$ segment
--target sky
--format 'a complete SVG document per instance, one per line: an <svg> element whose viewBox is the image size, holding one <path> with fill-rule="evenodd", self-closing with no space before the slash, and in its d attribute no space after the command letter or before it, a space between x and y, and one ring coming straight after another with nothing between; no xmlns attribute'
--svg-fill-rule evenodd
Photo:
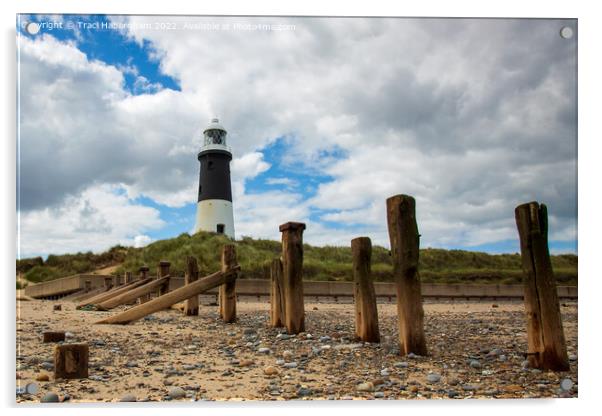
<svg viewBox="0 0 602 416"><path fill-rule="evenodd" d="M17 163L18 257L89 251L101 252L117 244L140 246L193 230L200 168L196 156L202 142L202 129L216 116L228 131L227 141L233 152L232 185L236 237L280 239L278 225L291 220L307 223L304 241L316 245L349 245L352 238L366 235L376 244L388 247L385 198L401 193L415 196L421 247L475 250L493 253L520 251L513 210L517 205L535 200L548 205L551 253L577 253L577 20L539 19L456 19L126 16L20 15L17 20L18 66L18 144ZM39 22L40 31L33 35L24 30L27 22ZM574 29L570 39L560 37L561 27Z"/></svg>

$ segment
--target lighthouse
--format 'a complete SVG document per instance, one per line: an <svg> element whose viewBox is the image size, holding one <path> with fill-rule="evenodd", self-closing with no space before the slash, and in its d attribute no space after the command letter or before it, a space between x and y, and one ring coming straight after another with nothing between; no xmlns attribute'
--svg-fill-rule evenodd
<svg viewBox="0 0 602 416"><path fill-rule="evenodd" d="M230 172L230 163L232 156L230 148L226 143L227 132L215 117L203 132L204 141L197 158L200 163L200 173L196 219L194 232L205 231L224 234L233 239L235 238Z"/></svg>

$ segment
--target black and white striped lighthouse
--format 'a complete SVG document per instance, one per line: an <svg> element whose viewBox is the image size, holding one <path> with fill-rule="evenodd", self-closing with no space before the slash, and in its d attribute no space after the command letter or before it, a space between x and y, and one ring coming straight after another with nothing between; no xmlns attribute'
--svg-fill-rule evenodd
<svg viewBox="0 0 602 416"><path fill-rule="evenodd" d="M227 132L215 117L204 131L204 143L198 155L198 159L200 163L200 174L196 221L194 232L203 231L215 232L224 234L233 239L235 235L234 230L233 211L230 172L230 163L232 156L230 149L226 144Z"/></svg>

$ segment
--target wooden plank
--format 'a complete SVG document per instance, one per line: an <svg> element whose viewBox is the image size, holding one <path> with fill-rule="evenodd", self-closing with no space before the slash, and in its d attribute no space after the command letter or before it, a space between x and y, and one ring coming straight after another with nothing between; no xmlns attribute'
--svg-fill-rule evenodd
<svg viewBox="0 0 602 416"><path fill-rule="evenodd" d="M77 310L88 305L92 305L99 304L107 300L117 296L130 290L136 287L138 287L150 281L152 279L148 279L129 283L124 286L119 287L115 287L108 291L102 293L96 296L89 298L84 302L77 305Z"/></svg>
<svg viewBox="0 0 602 416"><path fill-rule="evenodd" d="M141 286L133 288L121 294L95 305L98 310L108 310L120 305L122 305L134 301L139 298L154 292L169 280L169 276L166 276L159 279L152 279Z"/></svg>
<svg viewBox="0 0 602 416"><path fill-rule="evenodd" d="M224 273L220 271L205 277L150 301L132 308L117 315L95 322L98 324L126 324L158 311L168 308L172 305L190 298L194 295L197 295L231 280L235 280L240 266L237 266Z"/></svg>

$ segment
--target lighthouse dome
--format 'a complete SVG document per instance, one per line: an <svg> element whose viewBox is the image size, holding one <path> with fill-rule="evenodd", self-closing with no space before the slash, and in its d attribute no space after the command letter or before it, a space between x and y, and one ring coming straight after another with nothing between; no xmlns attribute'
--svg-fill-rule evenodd
<svg viewBox="0 0 602 416"><path fill-rule="evenodd" d="M220 130L226 132L225 128L221 125L218 118L213 118L209 124L205 129L203 132L204 133L205 133L210 130Z"/></svg>

